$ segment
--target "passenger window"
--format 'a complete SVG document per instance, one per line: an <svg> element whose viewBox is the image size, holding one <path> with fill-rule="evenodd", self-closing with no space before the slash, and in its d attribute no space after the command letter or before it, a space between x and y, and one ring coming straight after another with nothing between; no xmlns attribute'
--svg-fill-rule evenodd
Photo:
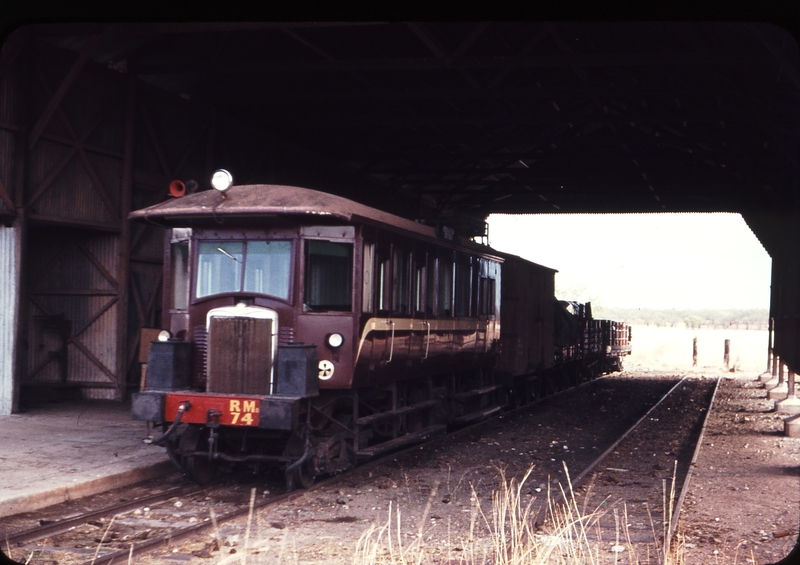
<svg viewBox="0 0 800 565"><path fill-rule="evenodd" d="M420 313L424 311L425 307L426 267L426 255L424 250L416 250L413 256L413 262L414 266L413 275L413 307L414 311Z"/></svg>
<svg viewBox="0 0 800 565"><path fill-rule="evenodd" d="M353 245L348 243L341 243L325 241L307 240L305 258L305 292L304 309L311 311L350 311L352 307L352 267Z"/></svg>
<svg viewBox="0 0 800 565"><path fill-rule="evenodd" d="M363 274L362 297L362 312L369 313L373 311L374 276L375 244L365 241L363 251Z"/></svg>
<svg viewBox="0 0 800 565"><path fill-rule="evenodd" d="M395 247L393 257L393 296L394 312L401 314L405 314L409 313L408 303L409 299L409 257L407 251L400 248Z"/></svg>
<svg viewBox="0 0 800 565"><path fill-rule="evenodd" d="M439 278L440 290L439 311L440 315L448 316L452 316L453 312L453 294L454 272L454 262L450 253L444 253L439 262L440 269Z"/></svg>
<svg viewBox="0 0 800 565"><path fill-rule="evenodd" d="M425 309L426 315L435 316L438 312L436 301L438 296L436 283L437 267L437 260L434 253L429 253L427 258L426 275L426 307Z"/></svg>
<svg viewBox="0 0 800 565"><path fill-rule="evenodd" d="M495 298L496 286L496 278L497 274L496 263L488 261L482 260L480 266L480 274L478 282L478 314L490 316L495 314L496 296Z"/></svg>
<svg viewBox="0 0 800 565"><path fill-rule="evenodd" d="M470 309L472 316L476 316L480 314L479 304L480 300L479 296L480 292L480 275L482 264L485 260L477 258L473 258L473 263L471 285L471 300Z"/></svg>
<svg viewBox="0 0 800 565"><path fill-rule="evenodd" d="M470 314L471 278L472 279L471 273L472 269L470 256L460 255L456 265L455 294L455 308L456 316L463 317L468 317Z"/></svg>
<svg viewBox="0 0 800 565"><path fill-rule="evenodd" d="M390 283L391 251L391 246L387 244L379 244L377 252L378 256L377 277L377 298L378 302L377 309L380 311L387 311L391 309L392 287Z"/></svg>

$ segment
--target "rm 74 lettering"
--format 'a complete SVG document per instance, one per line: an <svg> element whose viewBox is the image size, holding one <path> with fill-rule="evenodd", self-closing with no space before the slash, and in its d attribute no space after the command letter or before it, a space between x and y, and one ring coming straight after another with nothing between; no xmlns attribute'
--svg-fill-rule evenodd
<svg viewBox="0 0 800 565"><path fill-rule="evenodd" d="M231 399L229 402L229 413L231 417L231 424L236 425L257 425L258 421L258 418L253 416L258 414L260 410L256 400L243 400Z"/></svg>

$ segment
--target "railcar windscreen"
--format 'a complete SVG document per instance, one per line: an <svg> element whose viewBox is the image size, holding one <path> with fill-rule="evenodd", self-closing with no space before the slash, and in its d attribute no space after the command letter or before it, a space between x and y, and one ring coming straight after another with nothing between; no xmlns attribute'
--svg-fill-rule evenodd
<svg viewBox="0 0 800 565"><path fill-rule="evenodd" d="M288 299L289 295L290 270L291 262L291 243L287 241L261 241L257 242L248 242L245 269L244 291L270 295L284 299Z"/></svg>
<svg viewBox="0 0 800 565"><path fill-rule="evenodd" d="M289 296L291 265L291 241L251 241L246 243L242 242L201 242L198 251L198 270L196 292L197 299L223 293L242 292L264 294L287 300Z"/></svg>
<svg viewBox="0 0 800 565"><path fill-rule="evenodd" d="M305 277L305 289L304 306L306 310L315 311L350 311L352 307L352 279L353 245L349 243L342 243L325 241L309 240L306 243Z"/></svg>

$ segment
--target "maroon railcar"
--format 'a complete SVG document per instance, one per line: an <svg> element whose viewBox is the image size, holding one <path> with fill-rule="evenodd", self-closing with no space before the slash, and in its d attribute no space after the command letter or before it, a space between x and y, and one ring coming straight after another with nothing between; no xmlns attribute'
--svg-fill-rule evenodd
<svg viewBox="0 0 800 565"><path fill-rule="evenodd" d="M443 237L443 231L328 194L299 187L252 185L232 187L224 193L209 191L171 200L131 214L130 219L151 221L167 227L165 249L164 324L172 338L152 345L144 389L133 398L134 418L156 422L189 424L179 436L177 424L161 439L176 462L200 479L208 475L215 461L223 460L288 465L292 477L306 484L314 475L344 469L365 457L444 432L447 425L478 419L502 408L505 400L492 372L500 333L499 313L502 258L489 248L466 240Z"/></svg>
<svg viewBox="0 0 800 565"><path fill-rule="evenodd" d="M166 228L163 340L151 344L142 390L133 397L133 418L161 424L165 432L153 442L165 445L173 462L199 480L209 479L219 461L283 466L290 484L308 485L316 475L341 471L366 458L441 434L451 427L488 417L509 405L534 399L541 391L531 385L552 374L555 359L553 289L555 271L453 235L452 230L427 226L333 195L298 187L248 184L203 192L170 200L130 214L131 219L157 223Z"/></svg>

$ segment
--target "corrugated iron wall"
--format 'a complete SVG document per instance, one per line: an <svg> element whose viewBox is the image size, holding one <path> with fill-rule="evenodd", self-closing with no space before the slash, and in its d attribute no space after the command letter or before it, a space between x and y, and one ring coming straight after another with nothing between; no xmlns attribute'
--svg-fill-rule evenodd
<svg viewBox="0 0 800 565"><path fill-rule="evenodd" d="M116 329L119 304L117 282L112 274L117 272L119 239L117 235L73 228L42 226L31 230L29 237L29 248L32 252L28 258L29 285L26 290L30 301L28 343L27 375L24 384L29 386L46 383L79 384L87 389L104 389L105 394L92 390L92 397L114 397L117 388L116 365L117 354Z"/></svg>
<svg viewBox="0 0 800 565"><path fill-rule="evenodd" d="M21 142L24 104L20 102L21 79L16 70L18 60L25 47L21 37L5 42L0 59L0 415L10 415L17 407L17 354L19 339L17 331L20 315L19 307L21 248L23 226L17 215L17 190L21 183L21 170L19 155L23 153Z"/></svg>
<svg viewBox="0 0 800 565"><path fill-rule="evenodd" d="M3 273L0 285L0 415L10 415L14 407L14 378L16 342L17 308L18 282L18 230L13 227L0 227L0 273Z"/></svg>

